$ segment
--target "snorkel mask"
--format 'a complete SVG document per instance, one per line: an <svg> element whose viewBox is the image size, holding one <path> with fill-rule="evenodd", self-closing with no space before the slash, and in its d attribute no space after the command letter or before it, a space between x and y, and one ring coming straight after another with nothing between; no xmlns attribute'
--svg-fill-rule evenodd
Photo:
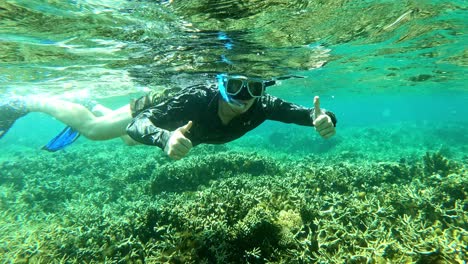
<svg viewBox="0 0 468 264"><path fill-rule="evenodd" d="M239 100L248 100L254 98L259 98L263 96L267 82L260 79L254 78L249 78L244 76L238 75L228 76L226 73L217 75L218 84L218 88L222 97L226 102L231 103L237 105L243 105Z"/></svg>

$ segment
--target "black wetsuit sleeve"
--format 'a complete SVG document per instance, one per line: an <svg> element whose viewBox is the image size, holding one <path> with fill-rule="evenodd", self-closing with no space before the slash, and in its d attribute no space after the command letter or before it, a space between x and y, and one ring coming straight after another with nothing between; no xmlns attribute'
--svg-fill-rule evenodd
<svg viewBox="0 0 468 264"><path fill-rule="evenodd" d="M159 147L164 150L167 143L174 130L186 124L191 120L195 120L200 114L200 110L205 104L199 100L203 97L202 91L194 91L189 90L179 94L164 102L144 110L133 119L127 128L127 134L136 141L148 145L154 145Z"/></svg>
<svg viewBox="0 0 468 264"><path fill-rule="evenodd" d="M262 100L262 105L266 114L266 118L270 120L280 121L286 123L292 123L305 126L313 126L313 120L314 108L308 108L292 103L288 102L276 97L270 95L266 95ZM337 122L336 117L334 113L330 111L324 110L326 115L330 117L335 127Z"/></svg>
<svg viewBox="0 0 468 264"><path fill-rule="evenodd" d="M313 113L313 109L304 107L288 102L276 97L270 95L266 95L262 100L262 106L264 109L267 119L272 120L278 121L286 123L292 123L305 126L313 126L313 119L311 115Z"/></svg>
<svg viewBox="0 0 468 264"><path fill-rule="evenodd" d="M127 133L131 138L140 143L148 145L154 145L160 147L163 151L169 139L173 132L161 128L154 125L151 119L153 113L150 111L144 111L132 120L132 122L128 125L127 129Z"/></svg>

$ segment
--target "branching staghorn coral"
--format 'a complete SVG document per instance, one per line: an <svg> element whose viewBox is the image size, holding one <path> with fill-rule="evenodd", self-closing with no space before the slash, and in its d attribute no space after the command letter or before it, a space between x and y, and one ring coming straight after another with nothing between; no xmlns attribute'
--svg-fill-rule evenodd
<svg viewBox="0 0 468 264"><path fill-rule="evenodd" d="M78 157L72 155L52 160L43 159L30 161L32 167L44 168L22 178L23 185L9 184L1 185L6 194L0 196L3 216L0 220L0 229L8 243L0 242L1 260L5 261L49 263L54 262L165 263L356 263L404 263L409 262L434 263L441 261L456 263L466 259L467 239L466 170L461 169L442 177L423 174L423 163L385 162L363 164L312 162L310 158L285 162L258 155L248 156L226 150L215 157L207 154L208 160L203 160L197 156L188 158L186 163L157 160L157 166L144 158L139 166L122 171L133 163L129 159L116 166L115 162L101 168L94 175L91 167L78 169L71 165L65 170L76 174L63 177L64 168L51 172L46 169ZM163 184L181 184L181 187L151 192L157 178ZM102 174L102 170L108 170L108 176ZM165 183L164 174L169 178Z"/></svg>
<svg viewBox="0 0 468 264"><path fill-rule="evenodd" d="M442 155L440 152L430 154L432 153L427 152L425 156L423 157L424 163L424 171L427 176L429 176L433 174L439 174L443 177L444 177L453 172L455 172L454 173L458 171L459 167L456 163L450 161L444 157Z"/></svg>

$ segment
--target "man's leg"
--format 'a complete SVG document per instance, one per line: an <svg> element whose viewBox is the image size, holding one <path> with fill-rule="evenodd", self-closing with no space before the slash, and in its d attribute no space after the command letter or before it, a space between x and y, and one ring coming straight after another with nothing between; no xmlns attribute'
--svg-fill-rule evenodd
<svg viewBox="0 0 468 264"><path fill-rule="evenodd" d="M104 116L112 113L113 111L113 110L104 106L100 104L98 104L91 109L93 110L91 110L94 115L98 117ZM125 135L120 137L123 142L127 145L131 146L141 144L131 138L127 134Z"/></svg>
<svg viewBox="0 0 468 264"><path fill-rule="evenodd" d="M25 103L28 110L32 112L42 112L52 116L64 123L72 127L86 137L92 140L105 140L127 135L126 134L126 128L132 118L129 105L124 106L101 117L97 117L85 107L79 104L69 102L60 100L41 98L42 99L29 100Z"/></svg>

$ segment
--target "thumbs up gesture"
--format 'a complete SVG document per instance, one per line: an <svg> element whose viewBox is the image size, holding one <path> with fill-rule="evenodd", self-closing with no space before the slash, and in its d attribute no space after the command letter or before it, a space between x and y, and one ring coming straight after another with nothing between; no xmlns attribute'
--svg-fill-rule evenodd
<svg viewBox="0 0 468 264"><path fill-rule="evenodd" d="M335 135L336 131L332 121L330 117L324 113L326 112L320 108L320 101L319 96L315 96L314 99L314 105L313 124L316 130L320 135L322 137L326 139L327 139Z"/></svg>
<svg viewBox="0 0 468 264"><path fill-rule="evenodd" d="M183 135L188 132L192 126L192 121L189 121L187 124L174 130L165 147L164 151L171 159L178 160L186 156L192 147L192 142Z"/></svg>

